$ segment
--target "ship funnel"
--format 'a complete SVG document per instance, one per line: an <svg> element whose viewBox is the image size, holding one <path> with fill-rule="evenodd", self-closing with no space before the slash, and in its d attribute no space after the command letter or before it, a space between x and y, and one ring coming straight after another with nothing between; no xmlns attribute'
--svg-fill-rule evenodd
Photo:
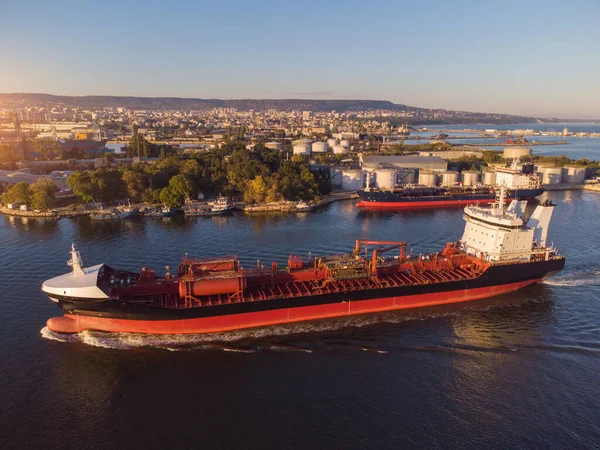
<svg viewBox="0 0 600 450"><path fill-rule="evenodd" d="M78 251L75 246L72 242L71 253L71 259L66 263L73 268L73 275L76 276L80 275L84 275L83 267L83 262L79 251Z"/></svg>
<svg viewBox="0 0 600 450"><path fill-rule="evenodd" d="M546 244L548 229L554 206L552 203L547 200L545 202L537 206L526 225L534 229L534 240L541 246L545 246Z"/></svg>

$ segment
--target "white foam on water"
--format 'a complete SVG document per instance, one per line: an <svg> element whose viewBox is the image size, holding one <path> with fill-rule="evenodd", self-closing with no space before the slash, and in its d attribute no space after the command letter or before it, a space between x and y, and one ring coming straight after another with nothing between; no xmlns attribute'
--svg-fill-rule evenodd
<svg viewBox="0 0 600 450"><path fill-rule="evenodd" d="M61 342L73 342L79 339L73 335L67 334L56 333L50 330L46 327L43 327L40 331L41 337L45 339L50 340Z"/></svg>
<svg viewBox="0 0 600 450"><path fill-rule="evenodd" d="M600 270L594 270L596 271L581 272L562 274L543 281L543 284L552 286L565 287L590 286L600 286Z"/></svg>

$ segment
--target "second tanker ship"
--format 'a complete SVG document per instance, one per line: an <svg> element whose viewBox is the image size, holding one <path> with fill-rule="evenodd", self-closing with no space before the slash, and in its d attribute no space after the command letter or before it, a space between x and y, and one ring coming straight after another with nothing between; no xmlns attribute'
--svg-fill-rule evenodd
<svg viewBox="0 0 600 450"><path fill-rule="evenodd" d="M481 185L467 186L444 186L440 187L415 185L406 185L391 189L379 189L370 187L369 179L367 179L367 187L357 192L360 199L356 206L366 209L387 209L434 208L473 204L488 204L494 202L499 187ZM539 177L533 174L533 165L525 165L524 170L518 169L516 160L511 168L496 168L496 185L503 185L509 189L506 198L508 202L513 199L522 200L530 200L542 194L544 190L541 186Z"/></svg>
<svg viewBox="0 0 600 450"><path fill-rule="evenodd" d="M352 254L316 257L305 261L296 256L290 256L287 267L282 270L275 261L269 268L243 269L236 257L200 259L183 258L176 275L167 272L163 277L144 267L140 273L118 270L104 264L84 268L79 253L73 245L70 263L73 272L45 281L41 289L64 311L64 316L49 319L46 327L55 332L74 333L86 330L165 334L217 332L285 323L469 301L506 293L538 282L562 270L566 259L545 241L554 205L547 203L538 205L529 217L524 201L513 201L507 210L505 203L506 191L502 189L496 203L490 208L471 206L464 208L465 229L461 241L449 243L438 253L417 256L406 252L406 243L358 240Z"/></svg>

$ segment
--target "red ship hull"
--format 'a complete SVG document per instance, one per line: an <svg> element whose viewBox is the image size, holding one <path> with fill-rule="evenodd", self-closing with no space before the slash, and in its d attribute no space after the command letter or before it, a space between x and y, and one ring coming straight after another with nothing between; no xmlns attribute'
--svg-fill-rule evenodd
<svg viewBox="0 0 600 450"><path fill-rule="evenodd" d="M409 209L443 207L452 207L479 204L490 204L494 202L494 199L486 199L476 200L470 199L468 200L445 200L441 201L430 200L419 202L414 201L412 202L385 202L361 201L356 204L357 207L368 209ZM511 201L511 199L507 199L507 203Z"/></svg>
<svg viewBox="0 0 600 450"><path fill-rule="evenodd" d="M95 330L99 331L162 334L194 334L213 333L305 321L414 308L462 302L471 301L507 293L541 281L541 278L514 283L455 291L373 299L340 303L317 305L211 317L170 320L132 320L70 314L48 320L47 327L52 331L62 333L75 333L87 330Z"/></svg>

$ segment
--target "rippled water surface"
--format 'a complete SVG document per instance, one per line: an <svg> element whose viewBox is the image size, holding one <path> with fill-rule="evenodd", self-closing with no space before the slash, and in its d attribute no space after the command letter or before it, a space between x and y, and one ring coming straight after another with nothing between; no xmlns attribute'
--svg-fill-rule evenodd
<svg viewBox="0 0 600 450"><path fill-rule="evenodd" d="M600 228L600 194L565 192L545 194L558 204L549 236L568 257L565 271L553 279L509 295L472 303L203 336L151 336L89 332L67 336L47 331L44 321L60 312L38 289L43 280L65 272L70 242L78 243L86 264L106 263L125 268L176 266L185 251L192 256L238 255L245 265L284 263L290 253L318 255L350 251L356 238L408 241L415 252L435 251L460 236L463 228L462 209L390 213L361 213L348 201L311 213L250 217L239 214L226 217L93 223L87 218L54 222L0 217L0 289L2 293L0 362L0 443L7 448L203 448L485 448L591 448L600 446Z"/></svg>

